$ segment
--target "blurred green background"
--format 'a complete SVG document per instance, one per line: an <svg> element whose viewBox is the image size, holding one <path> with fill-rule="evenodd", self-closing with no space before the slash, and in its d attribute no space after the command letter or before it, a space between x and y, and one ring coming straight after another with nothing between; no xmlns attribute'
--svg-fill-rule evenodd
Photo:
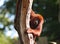
<svg viewBox="0 0 60 44"><path fill-rule="evenodd" d="M44 17L44 21L43 30L41 36L41 37L45 37L43 36L47 37L48 41L54 41L59 40L60 42L60 19L59 15L60 17L59 10L59 0L34 0L33 7L32 7L35 12L40 14ZM18 43L18 39L18 35L15 29L14 28L14 21L16 10L16 4L17 0L0 0L0 44L16 44ZM16 43L16 42L17 42L17 43Z"/></svg>

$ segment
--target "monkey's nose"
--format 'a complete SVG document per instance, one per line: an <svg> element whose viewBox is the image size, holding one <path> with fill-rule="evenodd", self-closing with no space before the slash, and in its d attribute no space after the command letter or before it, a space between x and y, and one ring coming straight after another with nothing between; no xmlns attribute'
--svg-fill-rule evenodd
<svg viewBox="0 0 60 44"><path fill-rule="evenodd" d="M30 20L30 28L35 29L36 29L40 22L39 18L35 17L34 18Z"/></svg>

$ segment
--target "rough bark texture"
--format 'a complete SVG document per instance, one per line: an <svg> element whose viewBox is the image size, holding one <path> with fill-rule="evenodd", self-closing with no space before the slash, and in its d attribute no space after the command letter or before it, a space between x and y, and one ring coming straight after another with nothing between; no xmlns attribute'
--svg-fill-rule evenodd
<svg viewBox="0 0 60 44"><path fill-rule="evenodd" d="M17 31L19 35L20 40L20 44L29 44L29 42L26 32L25 34L26 28L26 16L29 4L29 0L18 0L17 3L16 14L14 24L14 26Z"/></svg>

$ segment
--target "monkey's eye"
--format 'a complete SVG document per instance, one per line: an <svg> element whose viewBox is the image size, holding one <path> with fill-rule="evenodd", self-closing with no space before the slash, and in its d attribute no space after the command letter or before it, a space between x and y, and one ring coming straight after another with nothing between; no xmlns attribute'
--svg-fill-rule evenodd
<svg viewBox="0 0 60 44"><path fill-rule="evenodd" d="M38 20L34 20L36 21L32 22L36 25L38 25L39 21L38 23Z"/></svg>
<svg viewBox="0 0 60 44"><path fill-rule="evenodd" d="M40 22L39 18L35 17L32 19L31 18L30 24L30 28L35 29L36 29Z"/></svg>

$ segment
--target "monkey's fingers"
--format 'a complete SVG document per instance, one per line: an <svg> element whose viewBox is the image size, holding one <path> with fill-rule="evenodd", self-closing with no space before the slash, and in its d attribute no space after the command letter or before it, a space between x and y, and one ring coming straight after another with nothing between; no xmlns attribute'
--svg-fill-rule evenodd
<svg viewBox="0 0 60 44"><path fill-rule="evenodd" d="M42 33L36 30L29 29L28 31L27 29L27 33L31 33L35 35L36 36L40 36L40 33Z"/></svg>

